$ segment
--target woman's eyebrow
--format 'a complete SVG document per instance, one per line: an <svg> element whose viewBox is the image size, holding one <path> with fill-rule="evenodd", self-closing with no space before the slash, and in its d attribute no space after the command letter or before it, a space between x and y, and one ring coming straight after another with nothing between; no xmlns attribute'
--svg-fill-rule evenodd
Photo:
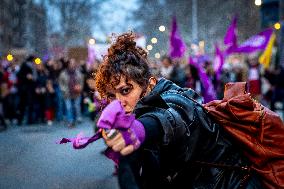
<svg viewBox="0 0 284 189"><path fill-rule="evenodd" d="M122 89L126 87L134 87L130 84L126 84L124 85L123 85L115 89L116 91L120 91Z"/></svg>
<svg viewBox="0 0 284 189"><path fill-rule="evenodd" d="M115 94L111 92L107 92L106 95L113 95Z"/></svg>
<svg viewBox="0 0 284 189"><path fill-rule="evenodd" d="M123 88L127 86L128 85L123 85L115 89L115 91L119 91Z"/></svg>

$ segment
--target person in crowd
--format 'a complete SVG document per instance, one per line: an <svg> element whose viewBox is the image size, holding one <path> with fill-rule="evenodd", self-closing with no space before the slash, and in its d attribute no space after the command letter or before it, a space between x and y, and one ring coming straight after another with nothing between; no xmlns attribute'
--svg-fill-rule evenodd
<svg viewBox="0 0 284 189"><path fill-rule="evenodd" d="M26 110L27 112L27 124L33 124L35 121L34 109L35 89L36 72L34 64L34 56L31 55L27 57L27 59L21 64L18 74L17 72L18 81L19 103L19 117L18 124L21 125L23 121L25 114Z"/></svg>
<svg viewBox="0 0 284 189"><path fill-rule="evenodd" d="M281 65L279 65L277 69L277 71L275 71L274 76L273 82L271 82L273 85L271 95L271 110L275 111L276 109L276 102L278 102L282 103L282 117L284 120L284 84L283 80L284 76L284 67Z"/></svg>
<svg viewBox="0 0 284 189"><path fill-rule="evenodd" d="M250 164L237 146L234 145L220 127L211 120L201 107L201 98L192 89L184 89L164 78L158 79L153 76L148 66L147 52L141 48L136 46L134 33L129 32L118 36L116 40L111 46L96 74L96 87L101 96L111 103L103 112L98 122L99 126L112 123L120 116L125 114L134 116L134 121L129 124L128 119L122 120L121 125L125 130L109 132L104 130L103 137L108 147L119 154L118 178L121 188L236 188L240 187L247 175L245 171L212 167L199 163L203 162L224 164L234 166L246 166ZM256 175L252 174L246 181L244 188L251 189L257 189L262 188Z"/></svg>
<svg viewBox="0 0 284 189"><path fill-rule="evenodd" d="M174 68L173 63L171 58L167 56L163 56L161 60L162 65L161 68L161 73L162 77L163 77L170 80L171 79L171 75L173 71Z"/></svg>
<svg viewBox="0 0 284 189"><path fill-rule="evenodd" d="M217 98L219 99L223 99L224 95L225 84L232 81L231 79L232 77L231 78L231 73L232 69L230 65L226 63L223 67L222 70L220 78L219 85L217 87Z"/></svg>
<svg viewBox="0 0 284 189"><path fill-rule="evenodd" d="M176 59L172 61L173 63L173 70L170 76L170 80L176 84L182 87L185 87L186 80L185 65L186 64L182 64L182 61L177 59Z"/></svg>
<svg viewBox="0 0 284 189"><path fill-rule="evenodd" d="M199 94L201 94L201 83L198 75L198 71L195 67L191 65L187 65L185 69L186 78L185 87L190 88L194 90Z"/></svg>
<svg viewBox="0 0 284 189"><path fill-rule="evenodd" d="M46 96L47 88L46 90L48 76L47 71L42 63L35 65L37 74L37 76L35 80L35 97L34 101L35 105L35 112L36 118L39 123L44 123L45 121L45 113L46 105L45 107Z"/></svg>
<svg viewBox="0 0 284 189"><path fill-rule="evenodd" d="M49 81L53 84L53 88L55 93L55 115L57 121L62 121L64 118L64 110L65 104L62 92L59 85L59 76L60 74L63 70L62 61L56 61L53 59L51 59L47 61L47 68L49 72L49 79L52 81Z"/></svg>
<svg viewBox="0 0 284 189"><path fill-rule="evenodd" d="M8 67L4 73L4 81L6 84L7 90L7 94L3 100L3 109L5 116L5 118L7 118L11 124L16 124L16 120L18 117L17 111L18 107L19 99L18 89L18 85L17 72L19 71L19 67L16 64L16 59L14 59Z"/></svg>
<svg viewBox="0 0 284 189"><path fill-rule="evenodd" d="M258 61L258 57L256 53L254 53L250 55L249 54L247 62L248 66L248 77L247 79L248 83L249 91L253 97L259 100L260 100L261 90L261 80L260 65Z"/></svg>
<svg viewBox="0 0 284 189"><path fill-rule="evenodd" d="M7 95L8 94L7 89L7 84L5 83L4 74L4 69L1 63L0 65L0 132L6 130L7 128L7 123L5 122L4 115L3 104L3 100Z"/></svg>
<svg viewBox="0 0 284 189"><path fill-rule="evenodd" d="M81 122L81 109L80 111L81 105L80 107L81 101L81 95L84 79L83 81L83 76L81 72L77 69L78 65L76 63L75 59L71 58L69 63L67 69L62 72L59 77L59 85L64 97L64 99L66 106L66 111L67 119L69 127L74 127L76 121Z"/></svg>
<svg viewBox="0 0 284 189"><path fill-rule="evenodd" d="M45 105L46 109L45 110L45 115L47 122L47 124L51 126L53 123L55 116L56 98L56 96L53 83L51 79L48 79L46 85L46 90Z"/></svg>
<svg viewBox="0 0 284 189"><path fill-rule="evenodd" d="M163 56L161 60L162 64L161 70L161 74L163 77L168 79L172 81L176 84L180 86L184 87L186 82L186 74L184 70L180 61L181 60L173 60L168 56Z"/></svg>
<svg viewBox="0 0 284 189"><path fill-rule="evenodd" d="M213 66L213 63L211 61L207 60L204 62L204 68L206 73L208 77L212 82L212 83L216 89L217 83L217 82Z"/></svg>

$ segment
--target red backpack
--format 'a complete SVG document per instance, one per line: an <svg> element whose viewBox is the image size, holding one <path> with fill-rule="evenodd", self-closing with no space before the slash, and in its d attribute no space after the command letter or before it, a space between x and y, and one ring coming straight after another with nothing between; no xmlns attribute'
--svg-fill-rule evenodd
<svg viewBox="0 0 284 189"><path fill-rule="evenodd" d="M257 173L266 188L284 188L284 126L283 122L278 115L251 98L250 94L246 93L246 82L239 82L235 83L226 83L223 100L215 100L203 105L205 108L215 121L224 128L224 129L240 147L245 155L252 162L251 170Z"/></svg>

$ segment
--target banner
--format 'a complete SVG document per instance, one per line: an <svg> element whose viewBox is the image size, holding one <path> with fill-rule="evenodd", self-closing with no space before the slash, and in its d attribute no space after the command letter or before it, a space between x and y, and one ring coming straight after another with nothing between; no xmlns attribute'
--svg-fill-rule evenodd
<svg viewBox="0 0 284 189"><path fill-rule="evenodd" d="M234 53L250 53L254 52L258 50L264 50L268 44L269 40L270 39L273 32L273 29L270 28L263 31L258 34L253 36L247 40L239 46L234 50Z"/></svg>

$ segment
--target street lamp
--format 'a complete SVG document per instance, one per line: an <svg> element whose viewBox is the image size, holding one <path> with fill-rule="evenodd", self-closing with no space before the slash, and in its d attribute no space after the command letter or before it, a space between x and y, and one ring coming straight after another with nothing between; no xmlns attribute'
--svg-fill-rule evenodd
<svg viewBox="0 0 284 189"><path fill-rule="evenodd" d="M159 27L159 31L164 32L166 28L164 27L166 26L162 25L160 26Z"/></svg>
<svg viewBox="0 0 284 189"><path fill-rule="evenodd" d="M160 57L160 53L155 53L155 58L159 59Z"/></svg>
<svg viewBox="0 0 284 189"><path fill-rule="evenodd" d="M153 46L151 45L147 45L146 49L149 51L153 49Z"/></svg>
<svg viewBox="0 0 284 189"><path fill-rule="evenodd" d="M257 6L261 6L262 2L261 0L255 0L255 5Z"/></svg>
<svg viewBox="0 0 284 189"><path fill-rule="evenodd" d="M89 43L90 45L94 45L95 43L95 39L91 38L90 40L89 38Z"/></svg>
<svg viewBox="0 0 284 189"><path fill-rule="evenodd" d="M151 40L152 43L155 44L157 43L157 38L153 37Z"/></svg>
<svg viewBox="0 0 284 189"><path fill-rule="evenodd" d="M9 62L11 62L13 59L14 58L12 54L8 54L7 57L6 57Z"/></svg>
<svg viewBox="0 0 284 189"><path fill-rule="evenodd" d="M281 24L278 22L274 24L274 28L277 30L279 30L281 28Z"/></svg>

